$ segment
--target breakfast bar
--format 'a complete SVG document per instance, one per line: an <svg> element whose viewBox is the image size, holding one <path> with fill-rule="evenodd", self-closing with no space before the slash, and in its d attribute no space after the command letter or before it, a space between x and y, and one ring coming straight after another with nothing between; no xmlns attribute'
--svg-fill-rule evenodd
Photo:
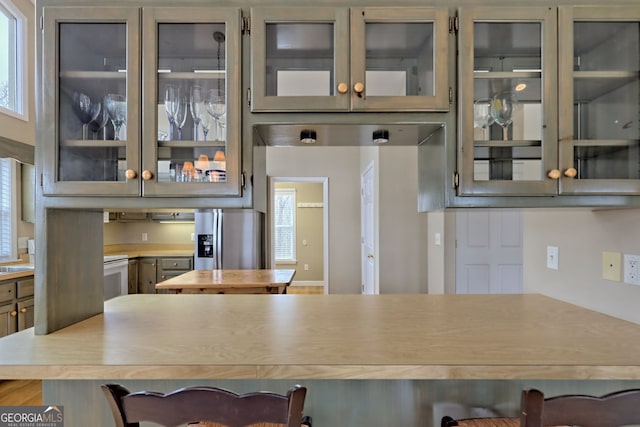
<svg viewBox="0 0 640 427"><path fill-rule="evenodd" d="M459 390L469 386L485 399L501 399L507 391L516 400L518 388L526 384L545 388L586 384L602 387L639 386L640 380L640 325L539 295L273 295L268 298L260 295L126 295L105 302L104 313L47 335L34 335L33 328L0 340L0 378L24 379L43 378L45 403L65 404L78 420L64 425L80 425L100 413L108 420L109 412L96 388L103 382L121 382L131 388L169 389L188 384L215 384L241 391L253 388L285 390L295 382L310 387L306 411L317 420L325 419L331 425L333 414L371 412L360 420L383 419L377 399L393 399L409 426L424 415L424 404L440 399L473 399ZM368 424L348 424L386 427L382 420Z"/></svg>

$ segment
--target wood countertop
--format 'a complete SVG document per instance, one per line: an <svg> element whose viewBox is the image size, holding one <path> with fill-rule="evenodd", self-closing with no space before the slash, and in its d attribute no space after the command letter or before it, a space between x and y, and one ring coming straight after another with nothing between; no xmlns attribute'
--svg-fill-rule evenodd
<svg viewBox="0 0 640 427"><path fill-rule="evenodd" d="M157 295L128 295L106 301L104 313L47 335L34 336L33 328L0 339L0 378L85 379L476 379L640 379L640 325L539 295L413 295Z"/></svg>
<svg viewBox="0 0 640 427"><path fill-rule="evenodd" d="M295 274L295 270L259 269L246 269L242 270L193 270L171 278L156 284L156 289L172 290L179 293L225 293L232 292L269 293L273 292L278 293L291 283Z"/></svg>

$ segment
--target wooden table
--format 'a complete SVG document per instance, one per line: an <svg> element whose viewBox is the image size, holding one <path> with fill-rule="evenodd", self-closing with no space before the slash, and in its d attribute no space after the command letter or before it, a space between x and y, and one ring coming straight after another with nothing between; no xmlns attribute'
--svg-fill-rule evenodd
<svg viewBox="0 0 640 427"><path fill-rule="evenodd" d="M172 293L177 294L273 294L286 293L286 289L291 283L295 274L295 270L257 269L259 270L193 270L156 284L156 290L168 290Z"/></svg>
<svg viewBox="0 0 640 427"><path fill-rule="evenodd" d="M436 426L435 416L437 403L449 399L477 407L481 402L506 403L517 409L521 388L535 386L552 395L570 390L600 394L617 389L640 387L640 325L539 295L270 295L168 295L136 294L106 300L104 313L47 335L34 335L32 328L0 339L0 378L43 378L43 401L65 406L65 426L114 425L99 386L105 382L119 382L134 390L168 391L187 385L217 385L241 392L266 389L284 393L292 384L302 384L310 389L304 410L319 425L364 427L415 426Z"/></svg>

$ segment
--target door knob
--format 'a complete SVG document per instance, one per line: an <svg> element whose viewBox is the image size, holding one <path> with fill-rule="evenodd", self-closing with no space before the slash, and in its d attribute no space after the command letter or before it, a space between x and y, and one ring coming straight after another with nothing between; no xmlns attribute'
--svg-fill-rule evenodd
<svg viewBox="0 0 640 427"><path fill-rule="evenodd" d="M374 255L373 254L369 254L368 253L367 258L372 259L374 258Z"/></svg>

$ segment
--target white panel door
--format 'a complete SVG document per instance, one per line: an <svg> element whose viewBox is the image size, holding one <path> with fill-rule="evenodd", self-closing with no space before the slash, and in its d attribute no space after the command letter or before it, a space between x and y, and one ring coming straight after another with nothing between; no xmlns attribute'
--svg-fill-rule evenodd
<svg viewBox="0 0 640 427"><path fill-rule="evenodd" d="M479 294L521 293L523 288L522 281L522 211L515 209L465 209L456 211L456 293L463 294Z"/></svg>
<svg viewBox="0 0 640 427"><path fill-rule="evenodd" d="M373 163L363 173L361 177L361 249L362 281L361 290L363 294L373 294L377 293L375 283L375 244L374 233L375 229L374 208L375 203L374 180L374 174Z"/></svg>

